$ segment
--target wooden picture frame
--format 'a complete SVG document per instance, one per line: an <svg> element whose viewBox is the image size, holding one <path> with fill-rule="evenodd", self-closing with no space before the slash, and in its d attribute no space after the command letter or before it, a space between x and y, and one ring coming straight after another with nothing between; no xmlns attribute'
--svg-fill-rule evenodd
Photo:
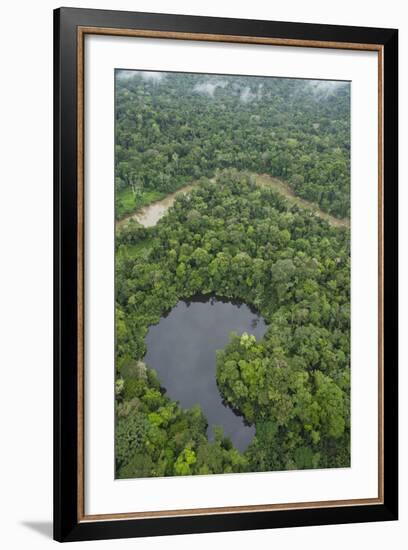
<svg viewBox="0 0 408 550"><path fill-rule="evenodd" d="M384 29L142 13L63 8L54 11L54 325L54 538L59 541L85 540L298 526L393 520L398 518L397 375L397 233L398 219L397 190L398 32L393 29ZM86 306L84 283L84 233L87 229L84 212L84 76L84 38L89 35L99 35L243 44L257 44L298 48L325 48L356 51L375 51L378 59L378 297L378 496L370 498L249 505L244 502L236 506L128 513L86 514L84 456L85 451L84 410L84 310Z"/></svg>

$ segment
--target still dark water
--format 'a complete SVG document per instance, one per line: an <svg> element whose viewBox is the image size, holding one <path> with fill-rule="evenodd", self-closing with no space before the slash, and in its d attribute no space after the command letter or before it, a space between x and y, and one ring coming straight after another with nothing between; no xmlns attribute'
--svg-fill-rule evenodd
<svg viewBox="0 0 408 550"><path fill-rule="evenodd" d="M208 438L213 440L213 424L222 426L224 433L240 451L245 450L255 434L255 427L245 425L242 417L235 414L229 407L224 405L216 383L216 350L224 348L228 342L230 332L234 331L239 335L245 332L255 335L257 339L261 338L267 329L262 317L244 304L238 304L207 297L200 297L188 302L180 301L158 324L151 327L146 337L147 351L145 360L149 367L156 370L162 385L171 399L178 401L183 408L188 408L199 403L208 422Z"/></svg>

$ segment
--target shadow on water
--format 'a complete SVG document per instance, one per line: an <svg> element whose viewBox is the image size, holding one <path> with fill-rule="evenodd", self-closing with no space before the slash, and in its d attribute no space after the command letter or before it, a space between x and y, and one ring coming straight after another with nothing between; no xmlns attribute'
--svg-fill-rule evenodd
<svg viewBox="0 0 408 550"><path fill-rule="evenodd" d="M178 401L183 408L189 408L199 403L208 422L208 435L210 442L214 437L213 426L218 425L222 427L225 435L229 437L236 448L243 452L255 435L255 428L246 424L243 418L224 403L216 382L216 351L225 347L229 340L230 333L235 332L240 335L244 332L252 334L258 339L262 337L268 328L259 313L244 303L223 300L213 296L199 295L187 301L181 301L172 309L164 315L158 324L150 327L146 339L147 351L145 360L149 367L155 369L164 388L171 399Z"/></svg>

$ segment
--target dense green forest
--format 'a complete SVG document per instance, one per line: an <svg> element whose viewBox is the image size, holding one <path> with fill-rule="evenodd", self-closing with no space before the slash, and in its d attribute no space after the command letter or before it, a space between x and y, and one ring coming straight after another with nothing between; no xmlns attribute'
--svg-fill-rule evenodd
<svg viewBox="0 0 408 550"><path fill-rule="evenodd" d="M286 179L296 194L343 218L349 215L349 86L326 87L313 82L283 79L167 74L156 78L117 73L116 174L116 218L169 193L195 178L199 183L190 193L179 196L163 218L153 227L143 227L132 219L116 231L116 476L120 478L338 467L350 466L350 237L348 228L334 227L309 211L289 202L275 189L257 185L250 172L264 172ZM259 311L269 328L258 342L251 334L234 334L225 348L217 352L217 386L226 403L257 430L246 452L239 452L218 426L213 442L207 439L207 421L198 405L186 410L166 394L155 371L144 363L146 331L181 300L204 294L244 302Z"/></svg>
<svg viewBox="0 0 408 550"><path fill-rule="evenodd" d="M212 177L216 169L231 168L263 173L282 178L289 183L298 196L318 204L324 210L341 218L349 216L350 172L350 98L349 85L345 83L276 78L215 76L173 73L141 73L118 71L116 81L116 216L120 218L141 206L159 198L187 183L202 177Z"/></svg>

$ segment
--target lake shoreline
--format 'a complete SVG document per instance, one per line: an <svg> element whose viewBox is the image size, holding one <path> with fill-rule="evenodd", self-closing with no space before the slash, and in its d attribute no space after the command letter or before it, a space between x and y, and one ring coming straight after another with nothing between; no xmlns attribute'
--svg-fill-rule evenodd
<svg viewBox="0 0 408 550"><path fill-rule="evenodd" d="M252 334L259 340L263 338L269 327L259 312L245 302L229 299L220 299L213 294L203 295L192 296L188 301L181 299L172 307L168 313L163 315L158 323L150 326L145 337L146 351L143 360L147 367L156 371L163 392L185 410L199 406L207 422L207 436L209 442L214 442L216 434L214 426L221 426L224 434L240 452L245 452L256 434L255 425L248 422L240 411L225 400L218 385L216 373L217 367L216 363L217 351L223 350L230 340L230 333L241 335L245 333Z"/></svg>

